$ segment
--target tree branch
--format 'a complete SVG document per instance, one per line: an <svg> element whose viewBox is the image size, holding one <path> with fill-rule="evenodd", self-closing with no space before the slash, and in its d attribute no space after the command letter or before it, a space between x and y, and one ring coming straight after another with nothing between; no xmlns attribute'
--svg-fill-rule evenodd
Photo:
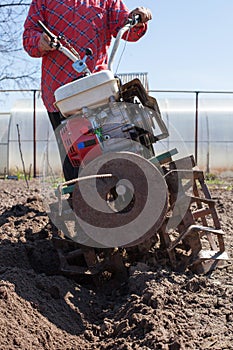
<svg viewBox="0 0 233 350"><path fill-rule="evenodd" d="M30 3L14 3L10 4L4 4L0 5L0 8L6 7L21 6L30 6Z"/></svg>
<svg viewBox="0 0 233 350"><path fill-rule="evenodd" d="M10 80L28 79L34 79L33 75L38 73L37 71L33 71L31 72L27 73L29 74L14 76L15 75L10 75L0 76L0 82L4 81L5 80L9 81Z"/></svg>

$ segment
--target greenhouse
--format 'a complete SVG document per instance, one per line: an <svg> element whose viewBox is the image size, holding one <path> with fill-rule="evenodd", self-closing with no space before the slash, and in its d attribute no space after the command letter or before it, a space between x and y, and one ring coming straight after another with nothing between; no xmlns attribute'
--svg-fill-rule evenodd
<svg viewBox="0 0 233 350"><path fill-rule="evenodd" d="M231 176L233 172L233 162L232 158L233 148L233 138L232 134L233 124L233 95L211 94L198 94L198 108L194 93L186 94L182 93L158 92L151 91L151 95L157 99L165 123L169 131L169 137L155 144L156 155L174 148L178 150L179 157L191 154L195 155L199 167L206 172L219 174L223 176ZM55 172L62 171L57 146L47 114L40 97L37 97L35 102L32 98L19 98L15 100L10 109L0 114L0 176L16 176L24 171L30 176L42 176L44 161Z"/></svg>

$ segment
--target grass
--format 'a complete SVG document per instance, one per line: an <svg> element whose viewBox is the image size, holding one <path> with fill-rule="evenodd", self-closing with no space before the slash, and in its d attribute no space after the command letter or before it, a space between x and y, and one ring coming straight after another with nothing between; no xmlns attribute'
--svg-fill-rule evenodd
<svg viewBox="0 0 233 350"><path fill-rule="evenodd" d="M215 174L210 173L206 173L205 176L206 183L211 186L211 185L215 186L224 187L224 189L231 191L233 188L233 179L226 179L219 177Z"/></svg>

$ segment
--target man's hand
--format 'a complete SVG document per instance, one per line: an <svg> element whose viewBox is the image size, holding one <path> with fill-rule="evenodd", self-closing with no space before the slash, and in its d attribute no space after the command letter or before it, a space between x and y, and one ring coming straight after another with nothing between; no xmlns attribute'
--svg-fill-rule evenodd
<svg viewBox="0 0 233 350"><path fill-rule="evenodd" d="M40 37L40 39L38 43L38 48L40 52L45 53L47 52L56 50L56 48L55 47L51 47L50 45L51 43L51 39L44 33L42 33Z"/></svg>
<svg viewBox="0 0 233 350"><path fill-rule="evenodd" d="M137 8L131 11L129 15L129 18L131 18L136 15L140 15L141 18L141 22L137 24L137 26L141 26L148 21L152 19L152 14L150 10L150 9L143 7L137 7Z"/></svg>

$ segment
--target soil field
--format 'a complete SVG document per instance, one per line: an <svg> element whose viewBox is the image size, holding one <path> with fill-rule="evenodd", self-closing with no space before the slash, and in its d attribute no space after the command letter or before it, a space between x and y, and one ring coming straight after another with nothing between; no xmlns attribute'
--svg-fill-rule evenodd
<svg viewBox="0 0 233 350"><path fill-rule="evenodd" d="M0 332L0 350L7 350L76 350L91 349L126 350L137 349L143 350L152 349L175 350L181 349L224 350L233 349L233 282L232 278L233 266L231 261L207 275L196 275L189 271L182 273L173 273L167 264L157 264L153 269L142 262L131 268L128 281L115 288L95 288L58 274L58 259L51 240L54 229L43 207L38 181L30 181L28 190L24 181L0 180ZM213 198L216 199L218 212L225 235L226 247L231 256L233 251L233 188L211 186L210 190Z"/></svg>

